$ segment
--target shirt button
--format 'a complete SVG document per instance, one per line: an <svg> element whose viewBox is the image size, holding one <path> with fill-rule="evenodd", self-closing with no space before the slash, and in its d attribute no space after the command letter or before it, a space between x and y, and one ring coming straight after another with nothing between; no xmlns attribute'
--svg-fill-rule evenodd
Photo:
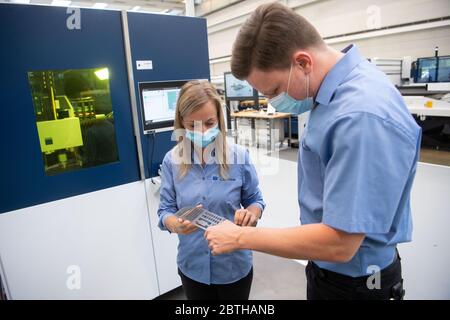
<svg viewBox="0 0 450 320"><path fill-rule="evenodd" d="M206 197L204 196L201 198L204 200L206 200Z"/></svg>
<svg viewBox="0 0 450 320"><path fill-rule="evenodd" d="M203 177L202 180L205 180L205 177Z"/></svg>

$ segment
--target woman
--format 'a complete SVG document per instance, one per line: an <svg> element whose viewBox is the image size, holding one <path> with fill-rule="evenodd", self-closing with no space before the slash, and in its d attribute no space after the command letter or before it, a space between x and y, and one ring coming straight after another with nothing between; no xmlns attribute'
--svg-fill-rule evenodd
<svg viewBox="0 0 450 320"><path fill-rule="evenodd" d="M250 161L248 151L234 144L229 145L226 140L224 119L221 107L221 101L213 85L205 81L190 81L182 87L178 97L174 128L178 143L164 158L162 166L162 182L160 194L160 204L158 212L160 229L179 234L179 241L177 263L182 285L188 299L248 299L253 275L251 250L241 250L228 255L213 256L204 237L204 231L187 221L183 221L174 215L179 209L190 206L201 205L206 209L243 226L255 226L265 206L259 187L256 172Z"/></svg>

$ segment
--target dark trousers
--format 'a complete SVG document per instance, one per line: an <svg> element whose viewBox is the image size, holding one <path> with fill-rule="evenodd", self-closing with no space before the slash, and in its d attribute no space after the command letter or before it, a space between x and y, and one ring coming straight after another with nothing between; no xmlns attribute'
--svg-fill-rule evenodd
<svg viewBox="0 0 450 320"><path fill-rule="evenodd" d="M306 267L307 287L307 300L385 300L394 299L399 300L403 299L404 294L403 285L403 281L401 271L401 263L400 258L398 254L393 263L378 273L381 285L377 288L370 289L367 283L370 276L369 284L373 284L373 277L378 275L359 277L355 278L326 270L319 267L314 263L310 261Z"/></svg>
<svg viewBox="0 0 450 320"><path fill-rule="evenodd" d="M214 284L208 285L193 280L184 275L179 269L178 272L181 278L183 289L189 301L190 300L248 300L253 276L253 267L247 276L233 283L227 284Z"/></svg>

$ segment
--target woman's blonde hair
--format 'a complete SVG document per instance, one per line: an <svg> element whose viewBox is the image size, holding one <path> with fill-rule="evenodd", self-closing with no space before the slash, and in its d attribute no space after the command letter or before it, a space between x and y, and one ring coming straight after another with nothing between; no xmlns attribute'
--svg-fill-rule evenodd
<svg viewBox="0 0 450 320"><path fill-rule="evenodd" d="M222 103L215 87L207 81L192 80L188 82L181 88L177 102L174 126L175 132L184 132L183 119L192 113L198 110L208 102L212 102L216 109L218 121L218 129L221 131L215 140L215 160L219 165L220 176L225 179L227 178L227 172L229 168L227 162L227 148L224 117L222 110ZM184 177L192 167L191 151L192 147L191 141L184 136L184 134L180 134L177 138L178 142L177 146L173 150L173 157L176 157L179 165L179 178Z"/></svg>

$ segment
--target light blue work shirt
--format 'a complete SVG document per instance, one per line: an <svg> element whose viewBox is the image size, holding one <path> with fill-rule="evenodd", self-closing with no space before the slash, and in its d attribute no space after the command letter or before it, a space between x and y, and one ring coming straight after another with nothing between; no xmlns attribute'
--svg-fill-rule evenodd
<svg viewBox="0 0 450 320"><path fill-rule="evenodd" d="M202 204L204 208L234 222L235 210L242 207L246 208L251 205L256 206L263 210L265 206L259 186L258 178L254 167L250 160L248 151L240 146L228 143L235 163L229 164L228 179L224 180L219 173L219 165L214 163L203 166L197 161L192 165L191 169L183 178L179 179L179 167L172 159L172 151L167 152L162 165L162 178L160 194L160 204L158 212L159 218L159 227L163 230L167 230L164 224L165 219L183 207ZM179 240L177 262L178 266L182 273L191 279L206 284L223 284L235 282L248 275L252 267L252 253L248 250L239 250L232 253L213 256L210 251L202 229L187 235L178 234Z"/></svg>
<svg viewBox="0 0 450 320"><path fill-rule="evenodd" d="M362 57L355 46L351 45L344 50L345 55L329 72L324 79L315 98L316 107L311 111L301 142L298 165L298 196L300 208L300 219L302 224L323 223L336 229L350 233L364 233L365 237L354 257L348 263L335 263L314 261L319 267L342 274L355 277L373 274L372 265L383 269L392 263L396 252L396 244L411 241L412 223L410 204L410 193L416 170L420 147L421 131L408 110L399 92L385 75L372 64Z"/></svg>

